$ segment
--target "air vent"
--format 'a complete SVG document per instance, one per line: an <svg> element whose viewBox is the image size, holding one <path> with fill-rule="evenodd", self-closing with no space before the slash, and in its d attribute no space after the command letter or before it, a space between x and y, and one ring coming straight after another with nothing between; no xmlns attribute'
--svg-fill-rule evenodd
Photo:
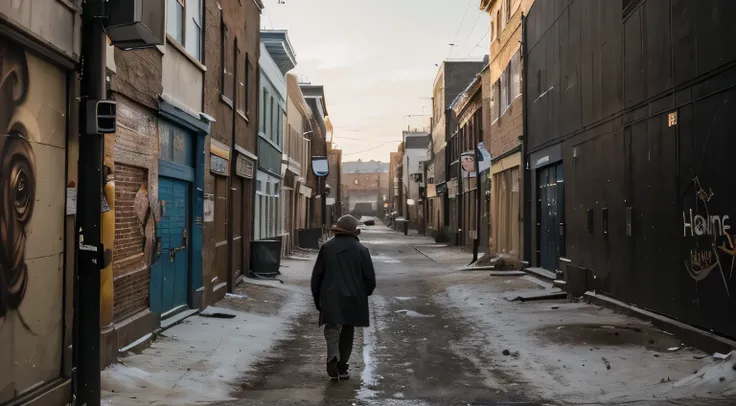
<svg viewBox="0 0 736 406"><path fill-rule="evenodd" d="M112 45L125 50L147 48L165 44L165 0L108 0L108 19L106 31Z"/></svg>

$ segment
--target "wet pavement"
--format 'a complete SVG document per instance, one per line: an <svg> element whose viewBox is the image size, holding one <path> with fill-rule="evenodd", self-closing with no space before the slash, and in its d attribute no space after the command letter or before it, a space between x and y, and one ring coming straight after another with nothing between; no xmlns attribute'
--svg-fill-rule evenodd
<svg viewBox="0 0 736 406"><path fill-rule="evenodd" d="M543 288L527 277L490 280L486 273L452 271L468 262L471 255L456 248L433 244L425 237L401 235L379 225L365 229L360 239L371 250L379 286L371 302L371 328L356 330L350 381L333 382L326 378L324 342L315 311L307 305L291 325L289 332L243 379L233 397L238 399L221 405L414 405L510 405L527 406L582 404L672 405L718 405L735 404L729 401L688 400L679 403L654 392L627 399L613 397L598 401L588 394L604 395L626 388L627 383L639 390L647 384L636 381L647 373L646 369L630 371L642 355L657 357L651 375L666 371L676 379L685 368L691 374L696 350L685 349L677 356L666 351L680 344L676 338L646 325L592 306L561 301L531 305L508 304L501 298L504 292L520 289ZM308 295L309 269L296 274L290 273L285 280L295 294ZM561 308L558 320L543 320L539 313ZM556 360L549 361L534 351L540 342ZM528 313L513 327L517 312ZM597 359L595 366L585 366L586 359ZM614 357L618 348L623 348L621 357ZM605 373L611 374L609 386L606 382ZM471 288L477 288L481 293L474 296ZM568 351L575 354L566 359Z"/></svg>
<svg viewBox="0 0 736 406"><path fill-rule="evenodd" d="M379 286L371 301L371 328L357 330L353 355L350 361L351 381L335 382L326 379L324 339L317 325L317 313L308 308L294 323L287 339L280 342L270 356L261 361L233 396L239 399L222 405L446 405L542 405L547 403L524 399L523 390L506 393L487 387L485 373L456 351L456 344L463 340L472 327L435 299L442 287L435 281L447 274L449 268L467 264L471 254L455 250L452 254L439 255L445 247L440 246L433 252L433 244L423 237L397 235L381 225L364 230L360 240L371 250ZM510 381L511 377L499 372L497 379ZM306 287L306 280L301 280L297 284ZM438 254L442 263L434 262Z"/></svg>

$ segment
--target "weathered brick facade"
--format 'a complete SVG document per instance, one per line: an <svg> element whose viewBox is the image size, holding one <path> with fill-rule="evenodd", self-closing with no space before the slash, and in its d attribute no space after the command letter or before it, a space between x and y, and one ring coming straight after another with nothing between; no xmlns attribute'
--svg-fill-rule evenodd
<svg viewBox="0 0 736 406"><path fill-rule="evenodd" d="M231 283L237 272L247 272L250 243L252 239L252 218L253 180L240 177L234 174L240 148L255 156L258 125L258 62L260 55L260 43L259 30L262 5L260 1L214 0L204 0L204 31L203 62L207 67L204 83L204 111L215 118L205 144L205 151L211 151L211 139L223 144L230 152L229 162L230 170L227 177L210 173L209 159L206 159L205 178L205 194L211 196L220 203L216 206L215 218L224 221L206 222L203 227L203 304L211 304L224 295L225 289L220 289L214 294L215 288L229 278ZM237 208L236 225L223 211L231 212ZM238 246L233 248L233 238ZM221 245L226 240L228 245Z"/></svg>
<svg viewBox="0 0 736 406"><path fill-rule="evenodd" d="M108 47L109 97L117 102L117 133L105 135L104 162L113 175L115 183L115 238L113 246L113 289L114 297L113 314L114 326L102 333L102 352L103 366L112 362L117 358L118 350L150 332L156 327L156 316L149 310L151 263L151 254L155 229L153 214L158 201L158 150L159 142L158 117L159 97L162 92L162 53L156 48L134 51L125 51ZM149 207L153 213L146 222L144 214Z"/></svg>
<svg viewBox="0 0 736 406"><path fill-rule="evenodd" d="M523 111L522 98L520 97L515 99L503 115L498 120L491 124L490 139L490 151L493 156L499 156L521 145L521 137L523 134Z"/></svg>

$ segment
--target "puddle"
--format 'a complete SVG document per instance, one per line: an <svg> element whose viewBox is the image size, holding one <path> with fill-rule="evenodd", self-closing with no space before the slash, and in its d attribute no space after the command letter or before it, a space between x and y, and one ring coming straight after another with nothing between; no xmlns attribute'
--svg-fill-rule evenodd
<svg viewBox="0 0 736 406"><path fill-rule="evenodd" d="M411 310L401 309L403 310L398 310L394 312L397 313L404 314L409 317L426 318L430 318L435 316L433 315L425 315L412 310Z"/></svg>
<svg viewBox="0 0 736 406"><path fill-rule="evenodd" d="M388 264L395 263L399 263L402 261L393 259L389 259L387 260L382 261L385 263L390 263Z"/></svg>
<svg viewBox="0 0 736 406"><path fill-rule="evenodd" d="M415 297L394 297L395 300L402 301L407 301L412 300L417 298Z"/></svg>
<svg viewBox="0 0 736 406"><path fill-rule="evenodd" d="M632 345L645 347L650 350L660 352L670 352L675 348L679 348L682 344L680 340L675 337L649 326L626 326L591 324L564 324L551 326L538 330L538 333L547 339L562 344L573 344L596 346L613 346Z"/></svg>

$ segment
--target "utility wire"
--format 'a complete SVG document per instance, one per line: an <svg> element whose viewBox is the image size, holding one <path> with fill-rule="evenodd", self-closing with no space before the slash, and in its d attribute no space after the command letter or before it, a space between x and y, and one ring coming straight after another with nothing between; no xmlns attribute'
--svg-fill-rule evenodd
<svg viewBox="0 0 736 406"><path fill-rule="evenodd" d="M470 38L477 24L481 17L484 13L479 13L478 16L464 41L463 40L462 45L465 45Z"/></svg>
<svg viewBox="0 0 736 406"><path fill-rule="evenodd" d="M463 24L467 15L470 5L471 4L473 0L469 0L466 7L464 14L457 31L454 37L452 44L448 53L447 58L449 58L452 52L455 41L456 41Z"/></svg>
<svg viewBox="0 0 736 406"><path fill-rule="evenodd" d="M478 42L469 52L467 56L468 57L471 55L474 50L480 46L481 42L482 42L489 36L490 32L491 31L489 31L485 33L485 34Z"/></svg>
<svg viewBox="0 0 736 406"><path fill-rule="evenodd" d="M341 154L344 156L348 155L352 155L362 153L371 151L379 148L387 144L394 143L399 143L402 141L388 141L371 148L361 151L349 153L345 153Z"/></svg>

